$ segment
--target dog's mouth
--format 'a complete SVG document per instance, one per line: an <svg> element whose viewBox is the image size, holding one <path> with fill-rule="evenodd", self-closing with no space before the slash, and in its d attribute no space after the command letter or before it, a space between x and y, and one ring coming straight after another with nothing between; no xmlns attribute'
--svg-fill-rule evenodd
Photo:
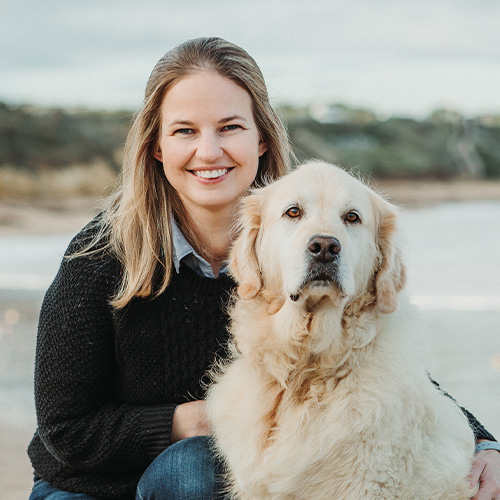
<svg viewBox="0 0 500 500"><path fill-rule="evenodd" d="M315 293L321 288L325 288L331 291L332 289L343 295L343 287L339 275L338 264L335 262L327 266L311 265L306 276L298 288L297 292L290 295L290 297L293 301L297 301L305 290Z"/></svg>

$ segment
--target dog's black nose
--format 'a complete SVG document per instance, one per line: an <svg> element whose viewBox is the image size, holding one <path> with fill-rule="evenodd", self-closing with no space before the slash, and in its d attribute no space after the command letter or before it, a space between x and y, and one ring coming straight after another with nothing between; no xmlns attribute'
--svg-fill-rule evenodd
<svg viewBox="0 0 500 500"><path fill-rule="evenodd" d="M325 263L334 261L333 260L337 257L341 250L341 244L339 240L333 237L319 236L315 236L310 240L307 248L309 252L317 262Z"/></svg>

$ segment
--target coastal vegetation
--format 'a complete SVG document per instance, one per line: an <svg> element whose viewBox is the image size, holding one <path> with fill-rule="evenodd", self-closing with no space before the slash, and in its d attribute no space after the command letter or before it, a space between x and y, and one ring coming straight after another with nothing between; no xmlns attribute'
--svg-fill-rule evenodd
<svg viewBox="0 0 500 500"><path fill-rule="evenodd" d="M321 159L351 168L375 179L425 180L482 179L500 179L500 116L464 117L451 110L438 110L423 119L396 116L380 117L368 110L353 109L342 105L323 105L306 107L280 106L279 111L288 128L299 161L313 158ZM130 111L106 111L67 109L53 109L30 106L13 106L0 102L0 198L33 197L101 196L110 190L121 164L123 147L133 115Z"/></svg>

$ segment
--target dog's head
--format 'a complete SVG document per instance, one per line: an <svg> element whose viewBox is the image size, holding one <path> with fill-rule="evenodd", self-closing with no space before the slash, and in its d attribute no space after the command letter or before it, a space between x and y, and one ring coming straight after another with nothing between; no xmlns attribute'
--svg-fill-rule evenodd
<svg viewBox="0 0 500 500"><path fill-rule="evenodd" d="M374 290L379 311L391 314L397 307L397 294L403 286L405 273L396 239L396 209L361 182L340 168L324 163L315 162L300 166L293 172L270 185L256 190L243 200L239 235L230 254L230 269L239 284L238 291L241 298L250 299L262 292L274 296L296 301L301 298L330 296L335 301L349 301L370 290Z"/></svg>

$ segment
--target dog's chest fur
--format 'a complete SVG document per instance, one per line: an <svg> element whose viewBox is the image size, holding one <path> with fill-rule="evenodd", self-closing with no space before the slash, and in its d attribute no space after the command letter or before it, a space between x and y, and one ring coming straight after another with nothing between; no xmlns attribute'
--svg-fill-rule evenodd
<svg viewBox="0 0 500 500"><path fill-rule="evenodd" d="M463 429L469 425L457 407L438 393L410 354L404 338L394 329L395 317L389 324L364 305L362 315L355 305L345 314L330 308L290 313L285 305L276 315L268 316L261 309L266 305L255 300L238 303L232 314L235 346L240 351L211 391L209 402L219 446L231 466L230 478L237 498L269 500L302 499L415 499L429 500L433 498L464 499L464 489L456 486L467 473L465 456L470 453L471 442L446 438L446 425ZM444 439L446 457L456 469L446 475L456 491L445 496L433 496L432 488L415 491L414 484L428 484L425 453L430 453L430 442Z"/></svg>

